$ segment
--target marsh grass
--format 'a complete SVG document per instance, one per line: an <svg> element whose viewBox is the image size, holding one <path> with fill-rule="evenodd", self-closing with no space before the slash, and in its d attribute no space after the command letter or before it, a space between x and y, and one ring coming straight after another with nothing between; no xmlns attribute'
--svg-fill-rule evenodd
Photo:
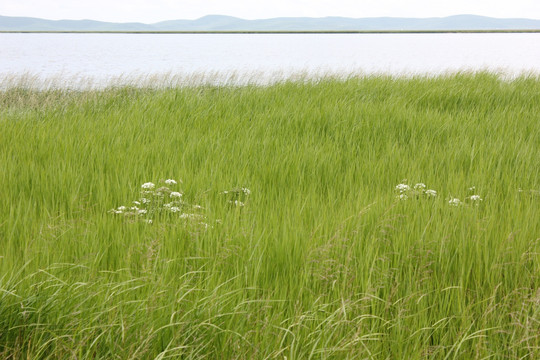
<svg viewBox="0 0 540 360"><path fill-rule="evenodd" d="M345 70L325 68L306 70L272 70L256 69L248 71L229 70L203 71L169 72L144 73L138 72L117 75L104 73L98 76L85 75L84 73L62 73L43 75L29 72L17 74L0 74L0 91L8 92L13 89L47 92L52 92L60 90L68 90L72 92L83 92L88 93L121 88L132 88L152 90L159 90L192 87L226 87L231 88L249 86L267 86L287 82L312 83L330 78L337 80L341 80L364 75L363 69L349 69ZM501 70L501 76L517 76L510 70L506 72Z"/></svg>
<svg viewBox="0 0 540 360"><path fill-rule="evenodd" d="M374 77L281 82L270 86L202 86L161 89L127 87L81 91L54 89L42 92L15 86L0 93L0 358L9 359L201 359L205 358L258 359L539 359L540 353L540 80L526 76L507 81L491 73L407 78ZM202 207L210 228L191 227L181 220L129 222L107 211L134 200L143 182L180 178L184 200ZM411 197L401 202L396 196L396 184L424 183L438 194L432 198ZM251 193L244 207L232 206L223 191L247 187ZM449 198L463 199L480 193L480 205L449 206Z"/></svg>

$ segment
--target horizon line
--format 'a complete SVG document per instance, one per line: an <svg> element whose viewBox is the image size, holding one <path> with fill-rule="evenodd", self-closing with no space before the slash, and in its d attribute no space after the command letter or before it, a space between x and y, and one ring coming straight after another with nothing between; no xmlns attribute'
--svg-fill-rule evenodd
<svg viewBox="0 0 540 360"><path fill-rule="evenodd" d="M255 30L227 30L221 31L207 30L195 31L191 30L185 31L181 31L137 30L133 31L111 30L42 30L0 30L0 34L5 33L38 33L92 34L417 34L472 33L540 33L540 29L493 29L471 30L459 30L454 30L267 30L263 31Z"/></svg>

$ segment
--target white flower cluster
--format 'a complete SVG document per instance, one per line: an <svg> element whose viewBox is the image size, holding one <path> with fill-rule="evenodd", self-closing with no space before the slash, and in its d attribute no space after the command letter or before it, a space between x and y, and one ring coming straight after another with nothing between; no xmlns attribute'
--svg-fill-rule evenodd
<svg viewBox="0 0 540 360"><path fill-rule="evenodd" d="M423 195L429 197L437 197L437 191L430 189L426 190L427 186L423 183L416 183L412 188L408 185L404 183L399 183L394 189L400 193L397 197L400 200L406 200L413 196L418 197Z"/></svg>
<svg viewBox="0 0 540 360"><path fill-rule="evenodd" d="M457 207L460 206L469 204L478 206L483 199L482 199L480 195L474 194L464 198L466 199L463 201L458 198L451 197L448 201L449 205ZM474 192L477 188L474 186L468 188L469 193L470 192Z"/></svg>
<svg viewBox="0 0 540 360"><path fill-rule="evenodd" d="M134 205L129 207L123 205L109 211L111 214L120 214L130 218L134 221L140 221L150 224L161 221L170 221L173 219L181 219L187 224L191 224L204 227L205 229L213 227L205 223L204 209L201 205L195 204L190 204L183 200L184 194L174 187L180 182L173 179L168 179L160 182L165 186L156 185L154 182L147 182L141 185L140 196L137 200L131 201ZM228 203L235 207L242 207L246 206L246 202L251 193L250 189L246 187L241 187L221 192L229 198ZM216 223L221 223L221 220L216 220Z"/></svg>
<svg viewBox="0 0 540 360"><path fill-rule="evenodd" d="M483 200L479 195L472 195L466 198L465 199L465 200L470 202L470 203L475 205L479 205L480 201L484 201ZM462 202L459 198L450 198L449 200L449 204L452 206L458 206L466 204L463 200Z"/></svg>
<svg viewBox="0 0 540 360"><path fill-rule="evenodd" d="M144 183L141 187L143 189L153 189L155 186L155 184L151 182L146 182L148 183Z"/></svg>
<svg viewBox="0 0 540 360"><path fill-rule="evenodd" d="M437 192L435 190L429 189L427 191L426 189L424 193L428 196L432 197L436 197L437 196Z"/></svg>
<svg viewBox="0 0 540 360"><path fill-rule="evenodd" d="M481 195L474 194L469 196L465 199L467 200L473 204L475 205L479 205L480 202L484 200L479 196ZM473 192L477 189L475 188L477 187L473 186L468 189L471 192Z"/></svg>
<svg viewBox="0 0 540 360"><path fill-rule="evenodd" d="M462 203L460 199L456 198L451 198L449 201L449 205L454 206L460 206Z"/></svg>
<svg viewBox="0 0 540 360"><path fill-rule="evenodd" d="M235 207L244 207L248 198L251 193L251 189L244 187L239 187L241 188L236 188L229 190L224 191L221 193L229 197L228 203Z"/></svg>
<svg viewBox="0 0 540 360"><path fill-rule="evenodd" d="M171 188L179 183L173 179L168 179L162 182L168 186L163 186L156 189L156 184L151 182L147 182L141 185L141 197L137 200L133 201L134 206L129 207L123 206L108 211L114 214L122 214L125 216L130 216L135 219L141 219L141 221L151 224L157 219L164 219L173 216L186 220L201 220L205 217L199 214L185 213L183 211L186 207L190 207L196 210L204 209L199 205L190 205L182 200L183 194L181 191L172 189ZM204 225L206 229L209 226L203 222L198 223ZM170 199L167 203L166 199Z"/></svg>
<svg viewBox="0 0 540 360"><path fill-rule="evenodd" d="M409 185L401 183L396 186L395 189L401 193L405 193L406 192L411 190L409 189L411 189Z"/></svg>
<svg viewBox="0 0 540 360"><path fill-rule="evenodd" d="M400 193L396 196L400 200L406 200L412 197L418 198L423 197L434 198L438 196L438 192L432 189L427 189L427 186L423 183L417 183L412 187L404 183L396 185L395 190ZM483 199L478 194L474 194L465 198L465 201L460 200L459 198L451 196L448 200L448 205L456 207L469 204L474 205L478 205ZM476 190L475 186L468 188L469 192L472 192Z"/></svg>

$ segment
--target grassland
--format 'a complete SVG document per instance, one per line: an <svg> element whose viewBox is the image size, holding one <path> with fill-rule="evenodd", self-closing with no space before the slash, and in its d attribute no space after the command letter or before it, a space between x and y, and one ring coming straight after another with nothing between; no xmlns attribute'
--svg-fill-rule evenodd
<svg viewBox="0 0 540 360"><path fill-rule="evenodd" d="M0 359L539 359L540 350L540 79L529 76L507 81L488 73L407 79L376 77L281 83L265 87L206 86L155 90L124 87L97 91L36 91L14 88L0 93ZM177 214L161 207L171 197L167 189L161 204L156 190L167 178L179 182L166 187L183 195ZM140 215L115 214L120 205L132 206L144 196L152 197ZM398 183L412 187L419 182L438 193L433 198L418 190L405 190L406 200L399 199ZM147 181L157 184L153 190L140 189ZM457 207L448 203L455 197L462 201Z"/></svg>

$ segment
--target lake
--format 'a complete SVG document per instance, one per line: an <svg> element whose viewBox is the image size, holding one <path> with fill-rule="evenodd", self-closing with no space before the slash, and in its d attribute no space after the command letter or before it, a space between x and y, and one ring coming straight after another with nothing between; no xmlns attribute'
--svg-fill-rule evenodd
<svg viewBox="0 0 540 360"><path fill-rule="evenodd" d="M540 33L454 34L186 34L37 34L1 33L0 38L0 77L5 81L25 75L58 86L102 86L110 83L151 82L159 79L176 83L202 82L263 83L296 76L316 77L326 74L347 76L351 74L430 75L466 70L486 70L500 72L512 76L527 72L540 73Z"/></svg>

